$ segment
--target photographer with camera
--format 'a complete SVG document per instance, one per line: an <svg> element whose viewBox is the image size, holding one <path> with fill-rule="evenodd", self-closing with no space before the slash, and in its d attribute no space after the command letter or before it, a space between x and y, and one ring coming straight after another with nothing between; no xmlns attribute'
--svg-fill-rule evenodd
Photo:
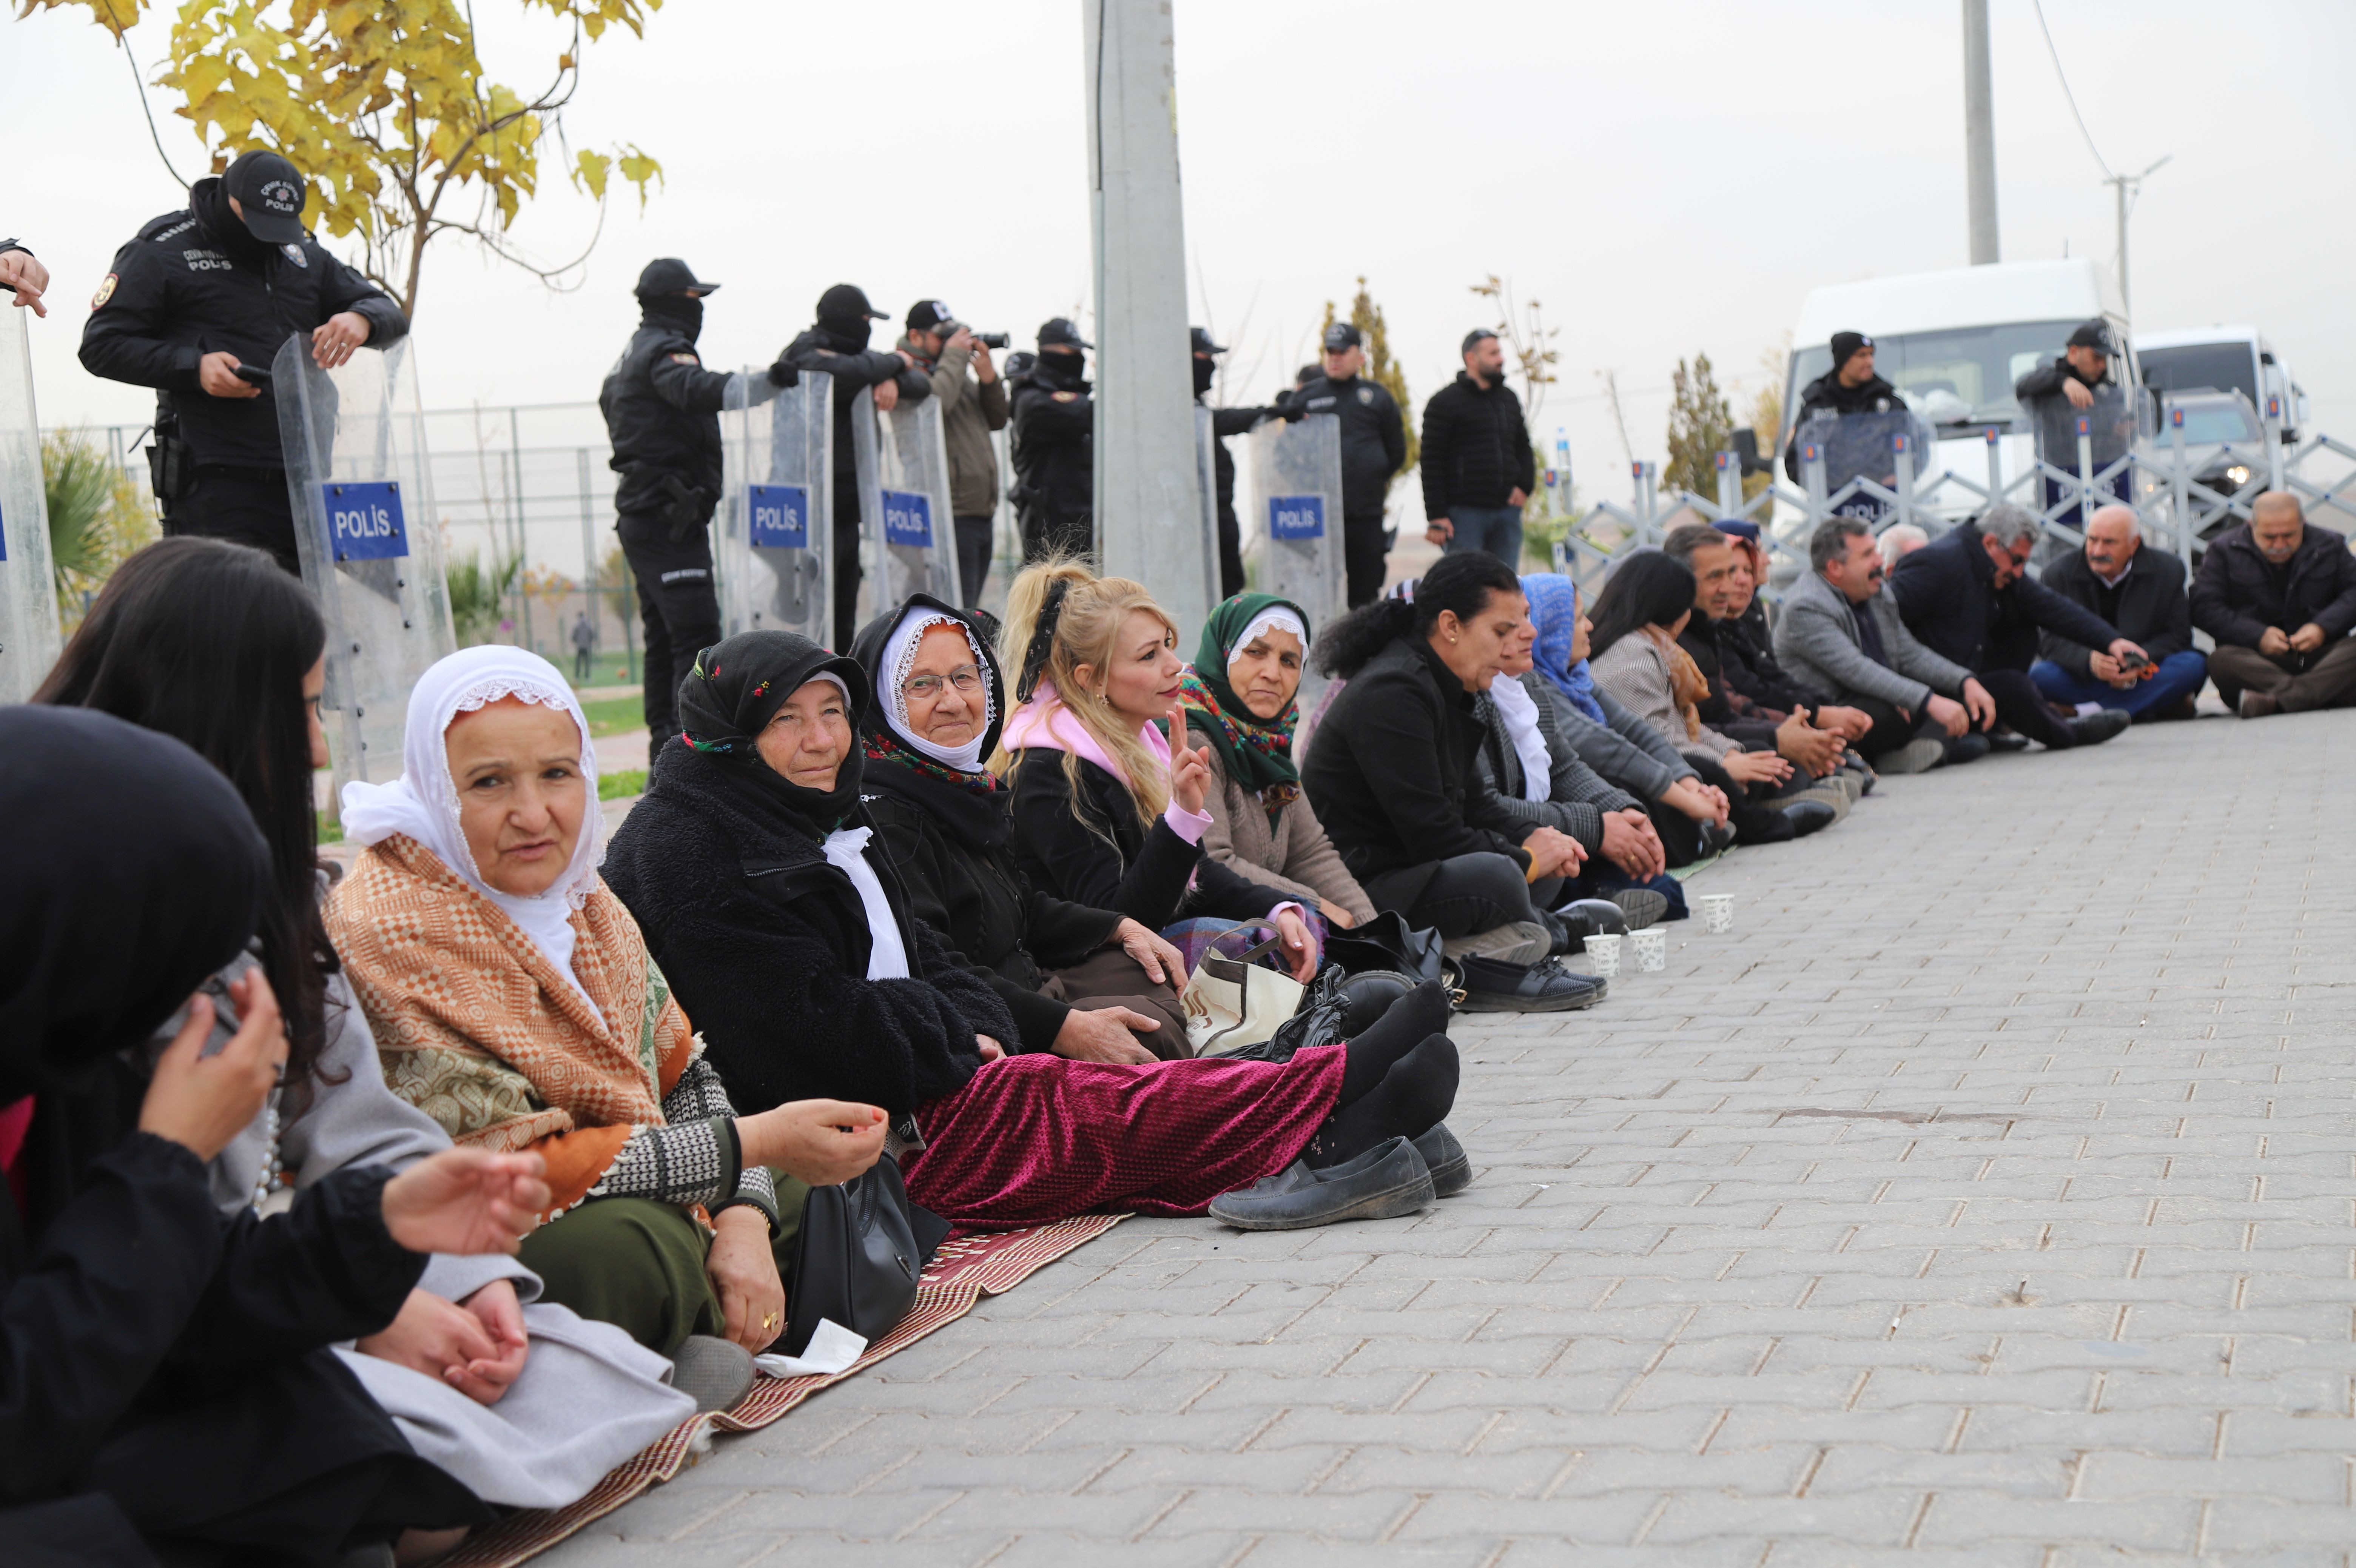
<svg viewBox="0 0 2356 1568"><path fill-rule="evenodd" d="M697 653L722 639L708 529L724 485L719 417L730 375L702 368L696 347L702 320L702 299L720 286L699 279L684 261L663 257L647 265L635 286L642 323L601 389L599 405L609 430L612 468L622 476L616 488L617 534L636 582L644 631L643 709L649 734L649 762L680 729L676 709L678 684ZM798 369L782 355L747 390L750 401L760 402L798 381Z"/></svg>
<svg viewBox="0 0 2356 1568"><path fill-rule="evenodd" d="M941 411L949 473L951 508L954 517L962 605L976 606L986 582L992 556L992 521L998 499L999 475L990 436L1009 422L1009 395L989 351L1008 347L1007 334L977 334L956 318L945 302L926 298L910 308L898 350L914 357L916 368L927 376Z"/></svg>
<svg viewBox="0 0 2356 1568"><path fill-rule="evenodd" d="M314 364L325 370L341 366L363 345L380 348L407 333L407 319L392 300L321 247L303 227L308 184L293 164L276 153L254 149L238 156L222 175L196 181L187 208L153 219L119 251L93 298L80 348L80 362L92 375L157 389L154 443L146 449L165 534L220 538L264 549L291 574L301 573L270 368L290 335L307 336Z"/></svg>

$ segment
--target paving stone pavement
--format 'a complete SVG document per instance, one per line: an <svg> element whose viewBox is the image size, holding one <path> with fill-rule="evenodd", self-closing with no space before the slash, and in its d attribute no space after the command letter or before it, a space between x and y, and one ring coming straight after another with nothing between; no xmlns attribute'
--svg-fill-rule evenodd
<svg viewBox="0 0 2356 1568"><path fill-rule="evenodd" d="M1734 933L1672 925L1666 973L1621 978L1601 1008L1564 1018L1460 1019L1466 1072L1452 1123L1475 1159L1477 1185L1416 1219L1243 1235L1203 1221L1133 1221L924 1343L716 1454L544 1559L552 1568L893 1560L948 1564L1288 1563L2035 1565L2193 1562L2342 1565L2356 1533L2356 1129L2351 1118L2356 848L2343 825L2355 712L2141 727L2105 747L1886 781L1843 825L1802 844L1738 853L1695 884L1739 897Z"/></svg>

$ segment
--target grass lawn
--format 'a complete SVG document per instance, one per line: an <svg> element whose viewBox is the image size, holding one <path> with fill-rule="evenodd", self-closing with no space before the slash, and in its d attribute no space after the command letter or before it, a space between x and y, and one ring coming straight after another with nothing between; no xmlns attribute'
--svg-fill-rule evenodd
<svg viewBox="0 0 2356 1568"><path fill-rule="evenodd" d="M605 699L585 702L583 706L589 721L593 738L601 738L630 731L645 727L643 702L639 695L634 693L626 696Z"/></svg>

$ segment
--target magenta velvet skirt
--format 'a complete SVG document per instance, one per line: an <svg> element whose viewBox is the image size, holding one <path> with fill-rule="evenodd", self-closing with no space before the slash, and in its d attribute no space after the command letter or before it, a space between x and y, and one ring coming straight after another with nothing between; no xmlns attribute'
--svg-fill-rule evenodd
<svg viewBox="0 0 2356 1568"><path fill-rule="evenodd" d="M1281 1170L1293 1161L1334 1108L1344 1073L1345 1047L1303 1049L1286 1063L1195 1059L1128 1067L1077 1061L1044 1052L1026 1053L985 1065L961 1092L918 1106L916 1117L926 1146L905 1168L912 1200L961 1227L1008 1228L1048 1222L1087 1212L1120 1211L1162 1216L1199 1215L1214 1198Z"/></svg>

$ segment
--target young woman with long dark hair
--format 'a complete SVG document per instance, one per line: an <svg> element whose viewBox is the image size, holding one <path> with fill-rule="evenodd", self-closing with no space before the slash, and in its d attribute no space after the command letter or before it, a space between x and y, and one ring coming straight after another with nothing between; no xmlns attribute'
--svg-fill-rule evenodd
<svg viewBox="0 0 2356 1568"><path fill-rule="evenodd" d="M1557 828L1517 824L1482 778L1477 759L1483 733L1473 701L1496 678L1523 632L1526 607L1518 580L1505 564L1482 550L1447 554L1419 581L1413 600L1383 599L1333 622L1314 646L1321 669L1349 682L1326 714L1301 773L1319 820L1376 908L1401 911L1411 925L1436 928L1459 960L1473 1010L1555 1011L1590 1006L1606 992L1603 981L1566 972L1549 958L1555 941L1532 895L1552 893L1585 859L1581 846Z"/></svg>
<svg viewBox="0 0 2356 1568"><path fill-rule="evenodd" d="M1726 793L1738 844L1772 843L1812 833L1835 821L1837 812L1820 800L1802 800L1778 807L1769 803L1793 775L1792 765L1772 752L1751 752L1702 722L1697 706L1708 690L1706 678L1676 640L1693 613L1695 578L1687 564L1658 550L1638 550L1617 562L1595 603L1589 664L1595 683L1655 728L1688 760L1703 782Z"/></svg>

